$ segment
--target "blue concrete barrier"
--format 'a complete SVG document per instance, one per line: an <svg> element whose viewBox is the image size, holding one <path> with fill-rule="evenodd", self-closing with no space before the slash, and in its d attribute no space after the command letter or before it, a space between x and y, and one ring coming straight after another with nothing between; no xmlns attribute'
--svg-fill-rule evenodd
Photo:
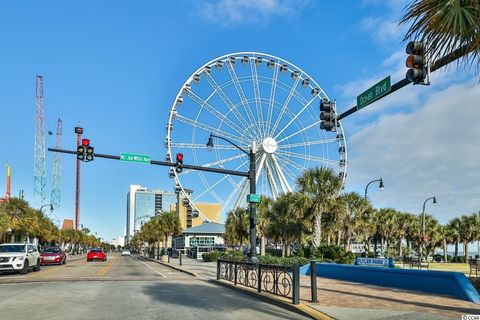
<svg viewBox="0 0 480 320"><path fill-rule="evenodd" d="M345 265L329 263L317 263L317 276L321 277L375 285L439 294L446 295L450 295L462 300L470 301L476 303L480 303L480 295L465 275L459 272L449 272L401 269L384 268L361 266ZM310 263L300 268L301 275L310 275Z"/></svg>

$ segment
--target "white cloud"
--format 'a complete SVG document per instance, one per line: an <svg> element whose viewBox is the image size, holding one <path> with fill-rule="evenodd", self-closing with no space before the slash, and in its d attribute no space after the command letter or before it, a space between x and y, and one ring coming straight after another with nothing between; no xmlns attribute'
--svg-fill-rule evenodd
<svg viewBox="0 0 480 320"><path fill-rule="evenodd" d="M434 93L423 103L410 112L383 116L376 122L353 134L348 141L349 149L349 171L346 189L352 188L360 190L372 179L383 177L386 190L382 193L372 189L370 194L375 205L379 207L392 207L414 213L420 213L424 199L436 195L439 204L436 208L428 207L428 211L444 223L454 216L466 213L477 212L480 207L480 149L477 144L480 139L480 86L475 82L467 84L455 85Z"/></svg>
<svg viewBox="0 0 480 320"><path fill-rule="evenodd" d="M235 25L249 23L267 23L271 17L278 16L296 15L301 11L309 4L310 0L212 0L203 2L199 8L198 12L202 18L210 22L220 24L224 26L231 25Z"/></svg>
<svg viewBox="0 0 480 320"><path fill-rule="evenodd" d="M385 17L370 17L362 20L360 24L362 29L370 33L373 39L380 42L390 41L393 39L397 39L401 34L401 28L398 24L398 21L385 19Z"/></svg>

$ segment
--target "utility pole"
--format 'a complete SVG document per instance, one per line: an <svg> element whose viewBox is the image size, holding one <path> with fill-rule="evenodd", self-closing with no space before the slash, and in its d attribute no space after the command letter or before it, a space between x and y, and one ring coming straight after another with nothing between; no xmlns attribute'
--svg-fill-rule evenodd
<svg viewBox="0 0 480 320"><path fill-rule="evenodd" d="M78 230L80 226L80 166L81 160L77 159L76 166L76 184L75 205L75 223L74 228ZM75 127L75 132L77 136L77 147L82 144L81 143L81 137L83 133L83 128L79 126Z"/></svg>

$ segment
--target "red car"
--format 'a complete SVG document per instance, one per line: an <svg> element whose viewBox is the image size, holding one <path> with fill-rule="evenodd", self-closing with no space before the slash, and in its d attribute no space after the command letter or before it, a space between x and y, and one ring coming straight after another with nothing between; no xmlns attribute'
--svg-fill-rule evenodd
<svg viewBox="0 0 480 320"><path fill-rule="evenodd" d="M40 255L40 261L41 265L52 264L65 264L66 262L66 255L64 251L61 248L57 247L48 247L43 250Z"/></svg>
<svg viewBox="0 0 480 320"><path fill-rule="evenodd" d="M92 249L87 252L87 261L92 261L96 259L99 260L105 261L107 260L107 256L103 249Z"/></svg>

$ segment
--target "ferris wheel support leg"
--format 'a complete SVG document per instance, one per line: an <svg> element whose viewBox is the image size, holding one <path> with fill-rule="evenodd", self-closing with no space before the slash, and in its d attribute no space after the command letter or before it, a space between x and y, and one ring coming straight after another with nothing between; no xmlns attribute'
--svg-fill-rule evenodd
<svg viewBox="0 0 480 320"><path fill-rule="evenodd" d="M249 262L258 262L258 259L256 255L256 226L257 222L256 209L256 204L252 202L249 203L250 215L250 243ZM250 164L249 176L250 188L250 194L256 194L256 166L254 146L253 144L249 154Z"/></svg>

